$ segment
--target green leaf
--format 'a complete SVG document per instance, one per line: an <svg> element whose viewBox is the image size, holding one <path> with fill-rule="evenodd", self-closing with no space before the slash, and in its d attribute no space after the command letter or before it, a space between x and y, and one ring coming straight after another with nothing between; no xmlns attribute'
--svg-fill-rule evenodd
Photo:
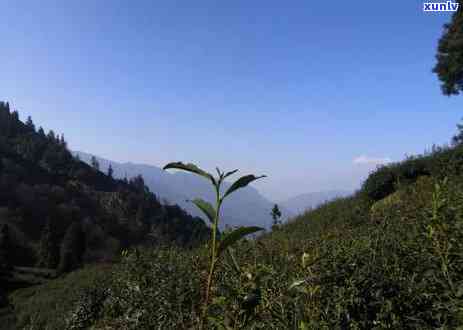
<svg viewBox="0 0 463 330"><path fill-rule="evenodd" d="M228 247L227 250L232 261L232 263L237 273L237 274L241 274L241 270L239 266L235 257L233 249L230 247Z"/></svg>
<svg viewBox="0 0 463 330"><path fill-rule="evenodd" d="M267 177L265 175L257 177L253 175L247 175L240 178L232 184L232 185L227 191L223 197L222 199L223 199L233 192L241 188L243 188L245 187L252 182L261 178Z"/></svg>
<svg viewBox="0 0 463 330"><path fill-rule="evenodd" d="M173 162L168 164L163 168L164 170L171 169L175 169L182 170L196 174L204 177L208 179L215 185L216 185L216 181L213 176L209 173L201 169L194 164L191 163L185 164L181 162Z"/></svg>
<svg viewBox="0 0 463 330"><path fill-rule="evenodd" d="M212 224L214 223L215 215L215 210L211 204L203 200L198 198L191 201L194 204L204 213Z"/></svg>
<svg viewBox="0 0 463 330"><path fill-rule="evenodd" d="M264 228L252 226L254 227L240 227L229 233L224 235L223 239L220 241L218 249L218 255L220 255L227 247L231 246L236 242L247 235L263 230L263 229Z"/></svg>
<svg viewBox="0 0 463 330"><path fill-rule="evenodd" d="M238 169L228 172L224 175L224 179L236 173L237 171L238 173Z"/></svg>
<svg viewBox="0 0 463 330"><path fill-rule="evenodd" d="M290 286L288 290L291 290L300 286L304 284L305 284L306 281L304 280L296 280L298 281L294 281Z"/></svg>

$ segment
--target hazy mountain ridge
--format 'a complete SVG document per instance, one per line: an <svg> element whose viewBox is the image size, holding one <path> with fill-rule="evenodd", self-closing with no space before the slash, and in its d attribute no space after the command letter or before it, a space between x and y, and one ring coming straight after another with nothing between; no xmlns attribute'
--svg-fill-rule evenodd
<svg viewBox="0 0 463 330"><path fill-rule="evenodd" d="M280 201L280 205L291 212L296 214L300 214L309 209L317 207L324 203L340 197L345 197L352 194L352 191L342 190L331 190L329 191L324 191L301 194L281 202Z"/></svg>
<svg viewBox="0 0 463 330"><path fill-rule="evenodd" d="M101 171L106 172L110 163L114 171L114 176L118 178L130 178L140 174L144 179L146 184L152 192L156 194L161 201L165 201L177 204L194 216L203 216L195 206L186 201L196 197L200 197L211 202L214 202L214 193L209 183L203 179L187 173L179 172L172 173L164 171L159 167L152 165L116 162L96 156L99 163ZM223 219L223 224L232 226L247 225L257 225L269 228L272 220L270 214L272 208L274 203L261 195L258 190L253 187L249 186L238 191L229 198L224 204L222 209ZM82 161L90 163L92 155L88 153L78 151L73 153L79 156ZM295 214L284 207L281 207L282 215L282 219L286 220ZM225 182L225 189L231 185L229 182Z"/></svg>

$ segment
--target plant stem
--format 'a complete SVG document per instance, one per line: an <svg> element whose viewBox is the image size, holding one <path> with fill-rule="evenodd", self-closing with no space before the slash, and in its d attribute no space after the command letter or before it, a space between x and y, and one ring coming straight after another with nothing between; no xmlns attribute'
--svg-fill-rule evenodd
<svg viewBox="0 0 463 330"><path fill-rule="evenodd" d="M207 317L208 308L210 297L210 293L212 285L214 273L216 265L217 259L216 255L217 253L217 232L220 214L221 201L220 194L220 180L216 188L216 212L212 230L212 244L210 266L209 273L206 286L206 291L204 304L202 314L200 329L204 329L205 321Z"/></svg>

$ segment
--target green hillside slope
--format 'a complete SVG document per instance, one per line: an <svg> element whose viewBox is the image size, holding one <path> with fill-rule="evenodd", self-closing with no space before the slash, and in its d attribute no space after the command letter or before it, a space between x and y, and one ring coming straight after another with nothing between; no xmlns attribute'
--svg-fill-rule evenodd
<svg viewBox="0 0 463 330"><path fill-rule="evenodd" d="M89 263L109 262L119 258L122 250L135 245L150 246L172 244L181 247L194 247L208 236L209 230L202 220L191 216L177 206L165 206L146 188L142 176L129 180L114 180L111 175L100 172L96 166L92 167L74 158L68 150L63 136L58 136L52 130L46 135L42 128L36 129L30 117L26 123L20 122L18 112L10 110L8 103L0 102L0 291L13 289L17 282L27 286L27 281L14 279L18 266L37 267L48 269L57 269L59 273L67 272Z"/></svg>
<svg viewBox="0 0 463 330"><path fill-rule="evenodd" d="M355 329L390 328L420 329L443 328L453 329L463 325L463 181L461 175L463 168L463 146L452 148L435 149L432 153L380 168L370 175L359 192L350 197L338 199L297 217L290 222L256 240L241 241L220 263L213 292L213 300L209 310L208 327L222 329L251 328L276 329L331 329L336 328ZM194 327L198 322L201 313L202 290L207 262L206 246L189 252L176 249L135 251L127 254L119 265L114 267L105 287L89 285L83 296L75 298L73 308L63 312L66 317L58 320L67 326L92 325L97 329L114 329L127 328L148 329L161 325L165 329ZM12 299L21 314L21 326L31 326L31 314L41 315L20 293ZM46 299L48 288L44 286L37 289L33 299ZM52 326L56 320L44 318L40 321ZM249 298L256 304L249 309Z"/></svg>

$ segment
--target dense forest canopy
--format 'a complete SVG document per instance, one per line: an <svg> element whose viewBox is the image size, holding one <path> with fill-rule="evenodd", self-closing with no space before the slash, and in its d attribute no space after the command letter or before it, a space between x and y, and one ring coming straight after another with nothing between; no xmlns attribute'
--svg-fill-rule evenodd
<svg viewBox="0 0 463 330"><path fill-rule="evenodd" d="M9 234L9 243L12 247L1 253L9 255L8 262L17 265L37 265L47 268L57 268L68 271L84 263L96 261L110 260L119 254L121 250L133 245L146 244L176 244L180 246L192 246L202 241L208 232L207 226L201 219L192 217L176 206L163 206L158 200L146 187L142 176L121 180L114 180L111 171L103 173L98 170L97 164L91 167L72 156L63 135L57 134L52 130L47 133L41 127L36 128L30 116L25 123L21 122L17 111L12 111L8 103L0 102L0 224Z"/></svg>

